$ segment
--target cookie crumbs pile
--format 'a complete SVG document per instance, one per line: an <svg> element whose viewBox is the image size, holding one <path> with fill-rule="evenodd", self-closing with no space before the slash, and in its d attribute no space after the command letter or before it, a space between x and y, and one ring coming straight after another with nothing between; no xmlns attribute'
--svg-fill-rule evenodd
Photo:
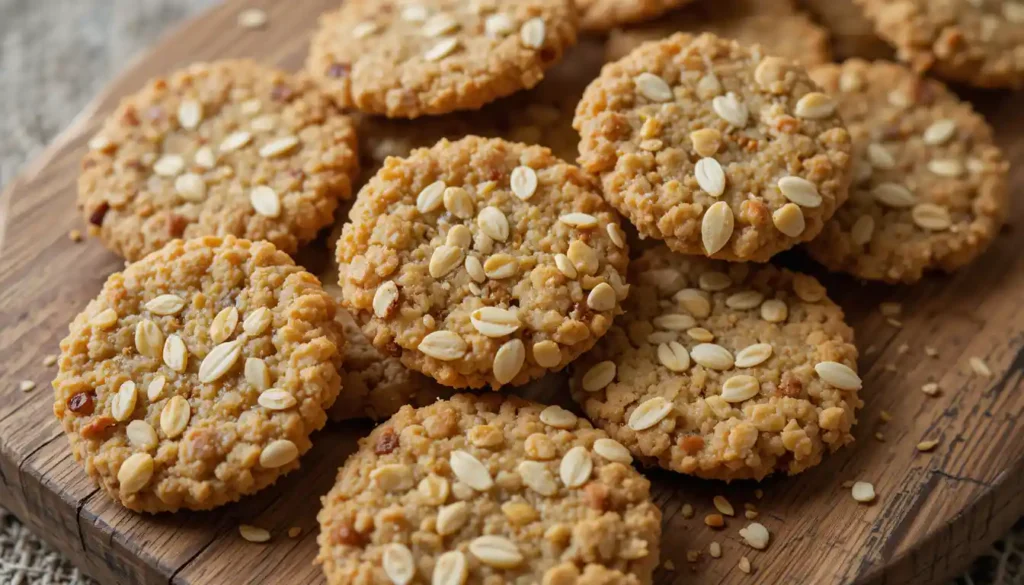
<svg viewBox="0 0 1024 585"><path fill-rule="evenodd" d="M862 389L852 331L818 279L763 263L800 243L824 266L864 279L911 283L935 269L951 271L977 259L996 236L1007 211L1006 163L985 121L943 85L899 64L852 59L831 65L825 25L846 53L878 50L867 21L915 68L981 86L1018 86L1024 11L965 0L949 3L952 20L943 28L931 2L872 0L818 8L818 25L789 0L690 2L686 0L387 0L347 3L323 17L311 44L306 73L291 75L244 60L190 66L126 98L92 141L82 167L77 201L91 233L134 264L109 278L98 297L72 322L57 363L54 411L87 473L120 504L140 512L207 509L258 491L294 469L327 418L383 420L340 471L320 513L319 559L329 583L650 583L660 559L661 514L633 461L703 478L729 481L801 473L851 441ZM571 366L565 389L588 417L492 392L456 395L458 388L510 389ZM750 501L742 511L718 495L703 524L720 531L742 512L741 546L763 551L775 537ZM290 259L334 220L330 251L336 263L319 282ZM858 503L877 501L873 483L844 482ZM273 538L267 529L242 524L240 537L258 544ZM606 46L596 37L577 44L577 31L611 31ZM255 11L239 22L246 28L267 26L266 15ZM975 376L993 376L984 359L968 360ZM362 187L351 210L337 211L358 181ZM888 303L882 315L898 327L899 306ZM913 448L925 454L941 444L928 436ZM643 244L631 266L628 241ZM835 17L863 7L863 20ZM707 548L711 559L724 556L718 541ZM746 555L738 570L757 570ZM703 551L685 550L691 566ZM681 518L698 516L686 503Z"/></svg>

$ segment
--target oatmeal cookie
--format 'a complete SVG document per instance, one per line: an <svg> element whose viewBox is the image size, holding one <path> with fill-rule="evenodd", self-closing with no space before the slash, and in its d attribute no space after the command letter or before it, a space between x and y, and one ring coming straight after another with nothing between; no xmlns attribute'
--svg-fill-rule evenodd
<svg viewBox="0 0 1024 585"><path fill-rule="evenodd" d="M851 0L800 0L802 7L806 8L829 32L835 53L841 58L887 59L892 57L894 52L891 46L879 38L871 22L867 20L862 10Z"/></svg>
<svg viewBox="0 0 1024 585"><path fill-rule="evenodd" d="M498 98L535 86L544 76L545 71L560 60L564 51L576 42L577 18L571 0L495 0L485 3L468 0L425 0L400 7L394 2L346 2L338 9L321 17L320 28L312 40L307 68L341 106L395 118L412 118L478 108Z"/></svg>
<svg viewBox="0 0 1024 585"><path fill-rule="evenodd" d="M334 321L336 305L315 279L270 243L209 236L184 242L177 240L107 279L102 291L70 325L70 334L62 341L53 412L61 422L76 459L83 462L87 473L111 496L132 510L150 512L210 509L272 485L279 476L299 468L298 458L311 447L309 434L325 425L327 410L339 394L343 333Z"/></svg>
<svg viewBox="0 0 1024 585"><path fill-rule="evenodd" d="M518 385L563 367L588 348L608 329L629 289L623 282L629 255L616 214L602 199L591 179L575 167L558 159L546 148L471 136L457 142L441 141L432 148L416 150L406 159L391 158L361 191L337 246L344 305L354 312L375 347L450 387Z"/></svg>
<svg viewBox="0 0 1024 585"><path fill-rule="evenodd" d="M661 512L650 500L650 483L629 465L632 459L627 449L567 410L494 394L479 397L464 394L422 409L404 408L365 439L343 467L318 516L320 553L318 559L330 584L455 583L474 585L489 583L561 583L647 585L658 562Z"/></svg>
<svg viewBox="0 0 1024 585"><path fill-rule="evenodd" d="M661 39L677 32L707 32L748 45L759 44L769 54L800 62L806 66L831 62L828 32L795 8L790 0L719 0L710 2L700 2L649 24L611 31L606 47L607 60L618 60L645 42Z"/></svg>
<svg viewBox="0 0 1024 585"><path fill-rule="evenodd" d="M650 20L663 15L675 8L688 4L694 0L574 0L580 14L580 29L591 32L604 32L618 26Z"/></svg>
<svg viewBox="0 0 1024 585"><path fill-rule="evenodd" d="M1012 0L857 0L881 37L896 47L898 57L918 71L929 71L948 80L989 88L1007 87L1020 88L1024 83L1024 2Z"/></svg>
<svg viewBox="0 0 1024 585"><path fill-rule="evenodd" d="M857 352L841 309L827 298L824 287L813 278L768 265L733 264L674 254L664 247L647 251L630 266L633 286L624 314L594 349L576 363L570 391L589 418L632 451L641 461L675 471L710 479L761 479L775 471L793 475L819 463L824 453L850 443L861 381L856 372Z"/></svg>
<svg viewBox="0 0 1024 585"><path fill-rule="evenodd" d="M637 227L641 236L662 239L676 252L736 261L766 261L773 255L814 237L846 197L850 162L850 138L835 110L835 102L816 87L801 67L781 58L763 55L761 46L747 47L706 33L696 37L680 33L664 40L645 44L621 60L604 66L600 77L588 87L576 112L574 127L581 132L581 167L601 178L605 197Z"/></svg>
<svg viewBox="0 0 1024 585"><path fill-rule="evenodd" d="M1008 211L1007 161L993 142L992 130L983 118L938 81L923 78L905 67L892 63L851 60L839 65L826 65L811 71L812 78L837 99L840 113L848 125L855 145L855 172L849 200L825 226L821 234L806 247L811 256L832 270L847 272L862 279L915 283L929 270L954 271L979 256L996 237Z"/></svg>
<svg viewBox="0 0 1024 585"><path fill-rule="evenodd" d="M404 405L419 407L429 405L440 399L447 399L453 394L450 390L438 384L434 380L407 368L399 359L382 354L370 344L354 319L346 310L339 308L335 319L343 329L346 341L343 360L342 385L345 390L345 400L337 400L328 412L329 418L334 421L362 418L381 421L393 415ZM341 289L338 283L337 265L320 276L324 289L340 303Z"/></svg>
<svg viewBox="0 0 1024 585"><path fill-rule="evenodd" d="M91 231L110 249L129 260L136 261L174 239L226 234L269 242L291 255L315 237L321 228L330 224L340 199L351 197L351 183L357 174L356 137L354 126L306 76L295 76L248 61L228 60L191 66L168 77L154 80L138 93L124 99L90 143L78 182L78 205Z"/></svg>

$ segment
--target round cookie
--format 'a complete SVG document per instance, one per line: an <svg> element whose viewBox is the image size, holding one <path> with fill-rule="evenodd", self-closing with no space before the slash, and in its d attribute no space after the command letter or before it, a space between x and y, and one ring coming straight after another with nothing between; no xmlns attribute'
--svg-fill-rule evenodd
<svg viewBox="0 0 1024 585"><path fill-rule="evenodd" d="M454 583L585 583L647 585L658 562L661 512L650 500L650 483L630 465L630 452L589 423L558 406L546 407L517 398L491 394L479 397L463 394L421 409L406 407L366 438L342 469L319 514L320 562L329 584Z"/></svg>
<svg viewBox="0 0 1024 585"><path fill-rule="evenodd" d="M830 98L819 91L801 67L780 58L763 55L760 46L747 47L705 33L696 37L681 33L659 42L646 43L623 59L605 66L600 77L588 87L576 111L574 127L581 132L580 161L583 169L601 177L605 197L637 227L641 236L664 240L674 251L736 261L767 261L772 255L813 238L845 198L850 172L850 140Z"/></svg>
<svg viewBox="0 0 1024 585"><path fill-rule="evenodd" d="M544 71L559 61L564 51L576 42L577 18L570 0L494 0L482 3L469 0L424 0L398 7L394 2L346 2L338 9L321 17L320 28L312 40L307 68L340 105L395 118L410 118L476 109L496 99L536 85L544 76Z"/></svg>
<svg viewBox="0 0 1024 585"><path fill-rule="evenodd" d="M1017 0L948 0L941 2L930 0L857 0L881 37L896 47L899 58L918 71L931 71L944 78L980 87L1007 87L1018 88L1024 85L1024 3Z"/></svg>
<svg viewBox="0 0 1024 585"><path fill-rule="evenodd" d="M606 46L606 56L609 61L620 59L645 42L662 39L676 32L708 32L746 45L759 44L769 54L800 62L806 66L830 62L829 35L827 31L810 20L806 14L796 10L790 0L720 0L713 2L702 2L673 13L660 20L644 25L611 31Z"/></svg>
<svg viewBox="0 0 1024 585"><path fill-rule="evenodd" d="M575 363L570 392L590 419L631 450L642 462L712 480L761 479L775 471L793 475L819 463L824 453L850 443L861 382L855 371L857 358L852 329L844 323L842 310L827 298L825 290L814 278L768 265L733 264L673 254L664 247L648 250L630 266L634 285L622 316L592 351Z"/></svg>
<svg viewBox="0 0 1024 585"><path fill-rule="evenodd" d="M992 130L983 118L938 81L922 78L899 64L850 60L842 64L822 66L810 72L814 80L837 99L840 114L847 123L855 146L855 176L848 201L825 226L821 234L805 247L811 256L832 270L844 271L860 278L893 282L916 282L929 270L953 271L978 257L996 237L1008 211L1007 164L999 148L993 144Z"/></svg>
<svg viewBox="0 0 1024 585"><path fill-rule="evenodd" d="M892 57L894 52L891 46L879 38L871 22L867 20L861 8L855 5L854 0L801 0L801 5L809 11L829 32L836 54L841 58L887 59ZM812 65L817 63L807 63Z"/></svg>
<svg viewBox="0 0 1024 585"><path fill-rule="evenodd" d="M354 312L375 347L450 387L520 385L563 367L591 346L608 328L629 288L623 283L629 256L615 212L603 201L591 179L579 169L554 157L548 149L471 136L457 142L441 141L432 148L416 150L406 159L391 158L361 191L336 247L344 305Z"/></svg>
<svg viewBox="0 0 1024 585"><path fill-rule="evenodd" d="M580 28L589 32L604 32L618 26L650 20L663 15L673 9L689 3L694 0L574 0L580 15Z"/></svg>
<svg viewBox="0 0 1024 585"><path fill-rule="evenodd" d="M137 94L125 98L90 143L78 182L78 205L91 230L109 249L131 261L137 260L174 239L226 234L270 242L290 255L315 237L321 228L331 224L340 199L348 199L358 166L355 127L306 76L295 76L248 61L228 60L191 66L167 77L153 80Z"/></svg>
<svg viewBox="0 0 1024 585"><path fill-rule="evenodd" d="M404 366L399 359L383 355L368 341L356 322L348 312L339 308L335 319L343 329L346 341L343 360L342 386L345 390L345 399L336 401L328 411L329 418L334 421L362 418L381 421L393 415L405 404L420 407L451 396L452 392L429 378ZM341 295L337 270L333 268L319 277L325 290L340 301Z"/></svg>
<svg viewBox="0 0 1024 585"><path fill-rule="evenodd" d="M279 476L299 468L298 457L312 447L308 435L325 425L325 411L339 394L343 335L334 321L336 305L315 279L270 243L241 240L230 237L177 241L110 276L98 297L71 323L69 335L62 341L58 375L53 383L55 394L54 412L68 436L73 453L93 479L115 499L132 510L150 512L210 509L272 485Z"/></svg>

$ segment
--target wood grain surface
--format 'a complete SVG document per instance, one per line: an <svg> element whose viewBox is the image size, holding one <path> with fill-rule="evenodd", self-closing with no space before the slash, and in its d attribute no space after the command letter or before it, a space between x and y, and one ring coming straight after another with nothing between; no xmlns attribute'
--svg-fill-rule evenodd
<svg viewBox="0 0 1024 585"><path fill-rule="evenodd" d="M656 501L664 511L663 559L673 564L656 572L657 584L846 583L900 585L938 583L957 572L1011 526L1024 510L1024 425L1018 424L1024 404L1024 309L1017 293L1024 287L1023 235L1008 228L980 262L953 276L930 278L912 287L867 286L841 276L823 276L831 295L845 308L857 332L866 405L856 429L857 443L800 477L728 485L694 480L662 472L651 473ZM300 67L309 33L319 11L335 6L338 0L305 0L301 3L232 0L187 23L124 71L0 198L0 231L0 417L0 502L81 567L104 584L321 583L315 558L316 511L338 468L368 424L333 425L316 436L316 447L303 459L303 468L265 492L214 512L151 516L125 512L95 488L72 458L52 412L52 395L46 387L55 372L40 363L66 333L68 322L123 263L95 242L72 243L65 234L82 227L74 208L75 177L86 142L121 96L140 87L146 79L195 60L248 55L292 69ZM737 532L747 521L732 518L721 532L706 529L701 520L719 493L737 505L754 501L773 538L767 552L746 548ZM1024 124L1013 95L991 94L971 96L995 125L1010 160L1024 161ZM250 5L266 9L271 23L258 31L241 30L234 24L238 11ZM856 504L842 484L852 480L872 481L880 495L872 506ZM248 543L236 534L240 521L268 528L275 536L267 546ZM554 376L523 392L536 400L564 394L564 377ZM882 300L903 303L902 327L891 326L877 309ZM687 563L687 551L706 551L713 540L723 545L724 557ZM967 363L970 356L982 356L994 373L989 379L972 373ZM933 453L918 453L914 445L925 438L942 441ZM938 397L927 397L918 388L933 380L943 389ZM26 378L40 385L36 392L20 393L16 383ZM736 567L741 556L749 557L755 572L747 576ZM1024 176L1015 164L1012 186L1021 188ZM303 528L298 539L285 536L292 525ZM926 357L924 346L937 347L939 358ZM685 503L696 509L694 519L683 516ZM891 413L892 420L882 425L881 411ZM815 268L791 258L802 269Z"/></svg>

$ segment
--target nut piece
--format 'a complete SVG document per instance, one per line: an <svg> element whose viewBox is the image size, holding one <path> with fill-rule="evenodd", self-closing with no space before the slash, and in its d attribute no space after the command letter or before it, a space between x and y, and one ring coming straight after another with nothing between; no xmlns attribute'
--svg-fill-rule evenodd
<svg viewBox="0 0 1024 585"><path fill-rule="evenodd" d="M790 176L779 178L777 185L783 195L788 199L799 206L811 208L816 208L820 206L822 202L822 198L818 191L817 186L812 182L800 177Z"/></svg>
<svg viewBox="0 0 1024 585"><path fill-rule="evenodd" d="M457 551L449 551L441 555L435 564L431 579L431 585L464 585L468 576L468 565L463 552Z"/></svg>
<svg viewBox="0 0 1024 585"><path fill-rule="evenodd" d="M551 405L542 410L539 416L541 422L550 426L561 429L572 429L576 425L578 418L575 414L557 405Z"/></svg>
<svg viewBox="0 0 1024 585"><path fill-rule="evenodd" d="M544 496L552 496L558 491L558 487L552 475L545 464L537 461L532 461L528 460L522 462L517 466L517 470L525 485L534 491Z"/></svg>
<svg viewBox="0 0 1024 585"><path fill-rule="evenodd" d="M393 305L397 301L399 293L398 288L394 281L386 281L377 288L372 303L373 310L375 315L380 318L389 318Z"/></svg>
<svg viewBox="0 0 1024 585"><path fill-rule="evenodd" d="M836 103L828 96L819 92L811 92L800 98L795 106L794 113L799 117L807 119L821 119L833 115L836 109Z"/></svg>
<svg viewBox="0 0 1024 585"><path fill-rule="evenodd" d="M564 224L573 227L584 229L596 227L598 223L597 219L593 216L589 214L580 212L570 212L559 217L559 221Z"/></svg>
<svg viewBox="0 0 1024 585"><path fill-rule="evenodd" d="M660 77L650 73L644 72L634 78L634 83L638 92L647 99L654 102L666 102L672 99L674 94L670 86Z"/></svg>
<svg viewBox="0 0 1024 585"><path fill-rule="evenodd" d="M445 181L437 181L425 187L418 195L416 203L417 210L421 213L428 213L436 210L441 207L443 200L443 196L446 186Z"/></svg>
<svg viewBox="0 0 1024 585"><path fill-rule="evenodd" d="M240 534L246 541L254 543L267 543L271 538L271 534L265 529L245 524L241 524L238 528Z"/></svg>
<svg viewBox="0 0 1024 585"><path fill-rule="evenodd" d="M374 481L379 488L386 492L395 493L403 493L408 491L413 487L414 483L413 473L411 468L403 464L384 464L370 472L370 479Z"/></svg>
<svg viewBox="0 0 1024 585"><path fill-rule="evenodd" d="M144 319L137 324L135 332L135 342L136 348L140 354L151 358L160 359L164 342L164 337L162 332L154 322L147 319Z"/></svg>
<svg viewBox="0 0 1024 585"><path fill-rule="evenodd" d="M453 270L462 265L464 254L462 249L444 244L435 249L430 259L428 267L430 276L436 279L442 278Z"/></svg>
<svg viewBox="0 0 1024 585"><path fill-rule="evenodd" d="M735 367L742 368L754 367L761 364L771 357L774 348L768 343L759 343L748 346L736 353L735 360Z"/></svg>
<svg viewBox="0 0 1024 585"><path fill-rule="evenodd" d="M172 315L176 314L184 308L185 304L185 300L176 295L170 294L163 294L152 299L146 303L146 309L155 314L163 316Z"/></svg>
<svg viewBox="0 0 1024 585"><path fill-rule="evenodd" d="M706 157L699 160L695 166L695 177L699 187L713 197L719 197L725 192L726 177L723 169L718 161L713 158Z"/></svg>
<svg viewBox="0 0 1024 585"><path fill-rule="evenodd" d="M719 495L713 497L713 506L722 514L728 516L735 516L735 511L733 505L724 497Z"/></svg>
<svg viewBox="0 0 1024 585"><path fill-rule="evenodd" d="M712 157L717 153L721 145L721 133L713 128L705 128L691 132L689 137L695 152L702 157Z"/></svg>
<svg viewBox="0 0 1024 585"><path fill-rule="evenodd" d="M851 492L853 497L857 502L864 503L869 503L875 500L876 495L874 487L871 483L860 481L853 483Z"/></svg>
<svg viewBox="0 0 1024 585"><path fill-rule="evenodd" d="M525 166L518 166L512 171L510 179L512 191L518 198L525 201L530 199L536 191L538 184L538 178L536 173L532 168Z"/></svg>
<svg viewBox="0 0 1024 585"><path fill-rule="evenodd" d="M591 367L583 377L581 382L583 390L587 392L596 392L606 387L614 380L616 373L616 364L611 361L603 361Z"/></svg>
<svg viewBox="0 0 1024 585"><path fill-rule="evenodd" d="M495 379L501 384L505 384L511 382L520 371L525 361L526 352L524 343L519 339L513 339L504 343L498 350L493 361L492 368Z"/></svg>
<svg viewBox="0 0 1024 585"><path fill-rule="evenodd" d="M466 190L460 187L449 187L444 190L443 199L445 209L460 219L469 219L475 214L475 206L472 198ZM467 230L467 238L469 234ZM460 225L459 227L466 227Z"/></svg>
<svg viewBox="0 0 1024 585"><path fill-rule="evenodd" d="M439 509L436 523L436 530L441 536L452 534L459 530L469 518L469 507L467 503L461 501L443 507Z"/></svg>
<svg viewBox="0 0 1024 585"><path fill-rule="evenodd" d="M161 429L168 438L173 439L181 435L187 427L191 417L191 407L187 400L181 396L175 395L165 404L161 411L160 418L160 423Z"/></svg>
<svg viewBox="0 0 1024 585"><path fill-rule="evenodd" d="M617 299L615 291L609 284L602 282L592 289L587 298L587 304L590 309L600 312L613 310L617 303Z"/></svg>
<svg viewBox="0 0 1024 585"><path fill-rule="evenodd" d="M483 307L472 312L470 316L472 324L477 331L488 337L496 338L506 336L518 330L521 325L518 315L509 310L495 307Z"/></svg>
<svg viewBox="0 0 1024 585"><path fill-rule="evenodd" d="M509 225L506 217L497 207L489 206L481 210L477 218L477 223L481 232L495 241L505 242L509 235Z"/></svg>
<svg viewBox="0 0 1024 585"><path fill-rule="evenodd" d="M758 380L752 376L746 375L735 375L726 380L722 387L721 397L729 403L739 403L753 398L757 396L760 390L760 385Z"/></svg>
<svg viewBox="0 0 1024 585"><path fill-rule="evenodd" d="M250 202L254 210L260 215L272 218L277 218L281 212L281 205L279 197L275 190L265 185L254 187L250 194Z"/></svg>
<svg viewBox="0 0 1024 585"><path fill-rule="evenodd" d="M761 318L766 321L772 323L778 323L785 322L788 317L788 307L784 301L776 299L768 299L761 304Z"/></svg>
<svg viewBox="0 0 1024 585"><path fill-rule="evenodd" d="M133 420L126 426L126 435L131 445L140 449L145 450L155 449L158 444L158 436L156 430L147 422L143 420Z"/></svg>
<svg viewBox="0 0 1024 585"><path fill-rule="evenodd" d="M462 358L468 349L468 345L466 341L456 333L445 330L433 332L425 336L418 346L418 350L430 357L443 361L453 361Z"/></svg>
<svg viewBox="0 0 1024 585"><path fill-rule="evenodd" d="M269 410L277 411L286 410L293 407L297 404L296 398L290 393L284 390L277 388L270 388L260 394L258 398L258 403Z"/></svg>
<svg viewBox="0 0 1024 585"><path fill-rule="evenodd" d="M210 325L209 333L212 341L217 344L223 343L233 334L238 322L239 316L237 309L234 307L226 307L217 313Z"/></svg>
<svg viewBox="0 0 1024 585"><path fill-rule="evenodd" d="M398 543L391 543L385 547L382 556L382 567L387 576L396 585L406 585L411 582L415 574L415 562L411 551L405 545Z"/></svg>
<svg viewBox="0 0 1024 585"><path fill-rule="evenodd" d="M163 359L165 364L174 371L182 372L186 369L188 355L186 347L180 336L176 334L169 335L164 343L163 352Z"/></svg>
<svg viewBox="0 0 1024 585"><path fill-rule="evenodd" d="M862 382L858 375L849 367L841 363L828 361L818 363L813 367L823 381L842 390L859 390L862 386Z"/></svg>
<svg viewBox="0 0 1024 585"><path fill-rule="evenodd" d="M135 408L138 395L136 384L130 380L122 383L113 398L111 408L111 413L116 421L122 422L128 420Z"/></svg>
<svg viewBox="0 0 1024 585"><path fill-rule="evenodd" d="M543 48L546 34L546 26L544 20L538 16L525 22L520 29L520 39L524 46L534 49L538 49Z"/></svg>
<svg viewBox="0 0 1024 585"><path fill-rule="evenodd" d="M672 341L668 343L663 343L658 346L657 353L660 363L673 372L683 372L689 369L690 365L690 357L685 347L676 341Z"/></svg>
<svg viewBox="0 0 1024 585"><path fill-rule="evenodd" d="M702 220L702 242L708 254L714 254L725 247L732 235L734 228L734 214L726 201L718 201L709 207Z"/></svg>
<svg viewBox="0 0 1024 585"><path fill-rule="evenodd" d="M769 543L770 535L766 527L759 523L754 522L739 531L740 535L748 545L758 550L764 550Z"/></svg>
<svg viewBox="0 0 1024 585"><path fill-rule="evenodd" d="M292 441L285 439L280 439L272 442L265 446L260 455L259 462L262 467L270 469L278 468L288 464L295 460L298 456L298 448Z"/></svg>
<svg viewBox="0 0 1024 585"><path fill-rule="evenodd" d="M593 449L596 454L610 461L628 465L632 463L633 458L628 449L616 440L608 438L601 438L594 442Z"/></svg>
<svg viewBox="0 0 1024 585"><path fill-rule="evenodd" d="M916 196L907 188L897 183L883 183L878 185L872 190L872 194L879 203L886 206L899 209L913 207L917 200Z"/></svg>
<svg viewBox="0 0 1024 585"><path fill-rule="evenodd" d="M734 364L734 358L728 350L717 344L702 343L693 347L689 354L697 364L710 369L722 371L732 368Z"/></svg>
<svg viewBox="0 0 1024 585"><path fill-rule="evenodd" d="M120 493L125 496L133 494L139 491L148 484L151 479L154 472L154 459L149 453L135 453L127 458L121 465L117 474L117 478L120 485Z"/></svg>
<svg viewBox="0 0 1024 585"><path fill-rule="evenodd" d="M493 480L487 468L475 457L469 453L463 450L455 450L450 455L449 462L453 472L458 479L472 488L478 491L488 491L493 485Z"/></svg>
<svg viewBox="0 0 1024 585"><path fill-rule="evenodd" d="M773 222L777 229L784 234L790 237L798 237L804 232L806 225L804 215L800 207L793 203L788 203L783 206L774 212L772 216Z"/></svg>
<svg viewBox="0 0 1024 585"><path fill-rule="evenodd" d="M712 109L719 117L728 123L738 128L742 128L746 126L749 116L749 111L745 104L741 102L734 92L730 92L725 95L715 97L712 101Z"/></svg>
<svg viewBox="0 0 1024 585"><path fill-rule="evenodd" d="M654 426L667 416L673 409L673 404L662 397L654 397L639 405L630 415L628 422L628 426L633 430L638 431L645 430Z"/></svg>
<svg viewBox="0 0 1024 585"><path fill-rule="evenodd" d="M535 361L541 366L545 368L553 368L557 366L561 363L561 352L557 343L550 340L544 340L534 343L532 350Z"/></svg>
<svg viewBox="0 0 1024 585"><path fill-rule="evenodd" d="M586 448L582 446L576 446L566 453L561 461L559 469L560 478L565 486L569 488L580 487L588 481L592 472L593 466L592 460Z"/></svg>
<svg viewBox="0 0 1024 585"><path fill-rule="evenodd" d="M238 340L218 344L203 360L199 368L198 376L201 383L211 383L223 377L234 365L238 360L241 354L241 342Z"/></svg>

